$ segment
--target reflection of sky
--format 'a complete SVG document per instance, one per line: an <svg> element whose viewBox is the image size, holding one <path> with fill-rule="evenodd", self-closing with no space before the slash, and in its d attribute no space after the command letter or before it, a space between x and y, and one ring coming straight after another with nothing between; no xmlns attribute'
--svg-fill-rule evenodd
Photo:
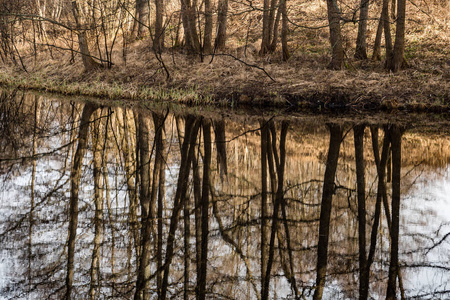
<svg viewBox="0 0 450 300"><path fill-rule="evenodd" d="M405 272L404 281L407 294L414 295L423 295L420 299L441 299L438 294L429 298L425 295L435 291L450 290L450 256L450 237L444 238L450 231L450 165L438 172L430 174L424 173L415 184L413 189L403 197L403 202L401 214L403 224L401 240L401 252L413 251L417 253L400 259L400 263L407 261L408 266L412 264L421 267L408 268Z"/></svg>

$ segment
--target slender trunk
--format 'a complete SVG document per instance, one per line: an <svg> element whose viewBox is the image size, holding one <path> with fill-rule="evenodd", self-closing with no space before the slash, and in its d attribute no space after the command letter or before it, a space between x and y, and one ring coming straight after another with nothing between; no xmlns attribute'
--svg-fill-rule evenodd
<svg viewBox="0 0 450 300"><path fill-rule="evenodd" d="M264 287L262 297L263 300L268 299L269 295L269 288L271 269L273 264L274 256L274 252L276 234L278 226L279 215L279 211L284 195L284 176L285 166L286 150L285 148L287 132L289 127L289 122L283 122L280 137L280 153L279 157L280 159L277 165L277 179L278 177L276 196L274 203L274 208L273 213L271 234L269 248L269 255L267 263L266 272L264 280Z"/></svg>
<svg viewBox="0 0 450 300"><path fill-rule="evenodd" d="M290 57L290 55L287 42L288 26L287 6L286 2L288 1L286 0L281 0L281 5L283 5L279 8L282 10L282 28L281 33L282 53L282 57L283 61L287 61Z"/></svg>
<svg viewBox="0 0 450 300"><path fill-rule="evenodd" d="M367 59L366 41L367 35L367 26L369 7L369 0L361 0L360 7L360 14L358 27L358 31L356 45L355 58L360 59Z"/></svg>
<svg viewBox="0 0 450 300"><path fill-rule="evenodd" d="M70 181L71 185L70 190L69 211L68 246L66 284L66 290L65 299L70 300L73 287L74 265L75 246L78 220L78 206L80 183L83 164L83 160L86 150L89 131L89 121L92 114L96 108L94 105L88 103L84 106L80 122L78 137L78 143L73 162L70 175Z"/></svg>
<svg viewBox="0 0 450 300"><path fill-rule="evenodd" d="M155 0L155 10L156 8L155 17L155 34L153 42L153 47L155 51L159 52L163 51L164 47L164 30L163 26L164 8L164 0Z"/></svg>
<svg viewBox="0 0 450 300"><path fill-rule="evenodd" d="M223 176L228 174L227 165L227 156L226 143L225 126L225 122L222 118L221 120L217 120L213 122L215 136L215 140L217 157L217 168L219 171L222 182L223 180Z"/></svg>
<svg viewBox="0 0 450 300"><path fill-rule="evenodd" d="M76 1L72 1L72 10L76 25L77 32L80 51L82 58L83 64L86 71L90 71L97 68L102 66L94 60L91 55L89 49L87 36L85 31L82 27L80 18L79 9Z"/></svg>
<svg viewBox="0 0 450 300"><path fill-rule="evenodd" d="M136 3L136 17L135 22L137 22L137 37L140 38L144 37L148 31L149 23L148 25L149 17L149 11L148 0L137 0Z"/></svg>
<svg viewBox="0 0 450 300"><path fill-rule="evenodd" d="M119 126L119 132L122 137L122 141L121 145L125 167L125 174L127 186L127 190L129 201L129 221L131 224L131 232L136 251L139 257L138 245L140 241L138 226L138 222L137 213L138 203L136 187L137 178L136 173L136 168L134 164L137 161L136 156L136 151L133 151L133 147L134 141L130 133L132 126L132 122L130 122L127 114L127 110L123 109L121 115L117 114L121 126Z"/></svg>
<svg viewBox="0 0 450 300"><path fill-rule="evenodd" d="M200 124L200 120L195 120L192 116L188 116L185 126L186 130L181 152L181 162L177 186L175 194L173 211L170 220L166 251L166 256L164 266L164 272L161 291L161 299L165 300L167 292L170 267L174 253L175 234L177 229L180 210L184 205L185 197L186 199L187 182L186 178L188 178L191 164L194 156L194 150Z"/></svg>
<svg viewBox="0 0 450 300"><path fill-rule="evenodd" d="M156 134L155 139L156 147L155 154L157 162L155 165L155 169L158 168L158 186L154 189L158 188L157 203L157 234L156 249L157 271L157 293L159 298L161 294L162 276L162 254L163 232L163 205L165 194L165 157L164 153L165 149L164 136L164 130L165 118L161 115L155 113L153 116ZM153 179L156 180L156 177Z"/></svg>
<svg viewBox="0 0 450 300"><path fill-rule="evenodd" d="M102 238L102 229L103 207L103 198L102 191L104 187L102 184L102 145L100 139L102 131L101 128L101 110L97 110L92 130L92 140L94 153L93 156L93 162L94 166L93 170L94 182L94 202L95 206L94 225L94 237L90 275L91 279L89 293L89 299L96 299L96 289L99 285L96 281L99 272L100 254L100 249Z"/></svg>
<svg viewBox="0 0 450 300"><path fill-rule="evenodd" d="M329 124L330 134L330 140L325 172L324 177L323 189L321 207L319 229L319 235L317 261L317 268L316 287L313 298L314 300L318 300L322 299L327 271L329 234L330 230L330 223L332 204L332 199L335 188L334 182L336 173L343 130L341 125L333 124Z"/></svg>
<svg viewBox="0 0 450 300"><path fill-rule="evenodd" d="M198 163L199 158L197 153L193 163L193 185L195 205L195 243L196 265L196 275L200 274L201 254L202 249L201 248L201 195L202 189L201 184L200 171ZM197 283L195 290L196 295L198 295L199 286Z"/></svg>
<svg viewBox="0 0 450 300"><path fill-rule="evenodd" d="M190 212L191 208L190 203L188 198L184 205L183 215L184 233L184 289L183 300L189 300L189 296L190 292L189 290L190 282L190 264L191 260L190 247L191 234L190 227L190 216L191 216ZM196 233L196 238L198 235Z"/></svg>
<svg viewBox="0 0 450 300"><path fill-rule="evenodd" d="M150 150L149 129L148 118L141 113L139 113L138 120L139 124L138 129L139 140L138 144L139 150L139 161L140 185L139 198L141 209L141 233L140 250L139 265L134 299L149 299L147 288L149 274L150 252L150 243L152 214L151 205L150 167L151 159Z"/></svg>
<svg viewBox="0 0 450 300"><path fill-rule="evenodd" d="M203 173L202 194L200 206L201 206L201 248L200 265L197 286L198 284L198 292L197 299L202 300L206 299L206 289L207 269L208 253L209 217L208 211L209 211L210 176L212 143L211 142L211 123L209 119L204 119L203 122L204 149L203 168Z"/></svg>
<svg viewBox="0 0 450 300"><path fill-rule="evenodd" d="M261 243L260 250L261 254L260 258L261 258L260 264L261 268L261 295L264 295L264 286L266 270L267 254L267 224L267 183L267 156L268 134L269 136L268 126L265 120L260 120L261 128L261 181L262 186L261 191Z"/></svg>
<svg viewBox="0 0 450 300"><path fill-rule="evenodd" d="M281 0L271 0L269 11L268 24L268 33L267 31L269 43L267 46L267 49L269 53L271 53L275 51L278 38L278 29L279 23L281 16L281 9L279 8Z"/></svg>
<svg viewBox="0 0 450 300"><path fill-rule="evenodd" d="M264 55L268 53L270 41L270 0L264 0L263 9L263 17L262 40L261 44L260 55Z"/></svg>
<svg viewBox="0 0 450 300"><path fill-rule="evenodd" d="M200 51L200 43L197 31L196 22L197 19L195 6L192 4L190 0L181 0L181 9L182 21L184 30L185 42L185 46L190 53L196 53Z"/></svg>
<svg viewBox="0 0 450 300"><path fill-rule="evenodd" d="M373 49L372 60L381 60L381 41L383 30L383 18L380 16L378 23L376 35Z"/></svg>
<svg viewBox="0 0 450 300"><path fill-rule="evenodd" d="M398 0L397 15L396 33L395 42L393 53L393 57L392 66L390 66L390 70L396 72L400 70L406 63L404 56L405 40L405 33L406 17L405 19L406 11L406 0Z"/></svg>
<svg viewBox="0 0 450 300"><path fill-rule="evenodd" d="M365 185L365 177L364 154L364 133L365 125L357 125L354 129L355 157L356 165L357 187L358 215L358 225L359 247L359 272L360 276L359 295L359 299L367 299L368 295L368 278L364 277L369 274L366 271L367 266L366 255L366 226Z"/></svg>
<svg viewBox="0 0 450 300"><path fill-rule="evenodd" d="M208 54L212 52L212 29L213 31L212 5L211 0L204 0L205 10L205 19L204 36L203 45L202 49L203 53Z"/></svg>
<svg viewBox="0 0 450 300"><path fill-rule="evenodd" d="M387 154L389 149L390 139L389 134L385 134L382 147L381 160L380 157L378 142L378 131L376 127L371 127L372 140L372 144L375 161L378 177L378 184L375 208L374 221L372 226L371 237L371 242L365 270L364 280L367 281L363 284L368 287L369 285L370 268L373 262L375 253L377 240L378 228L380 222L381 214L381 204L382 198L385 193L386 189L385 182L385 168L387 160ZM368 296L366 295L364 299L367 299Z"/></svg>
<svg viewBox="0 0 450 300"><path fill-rule="evenodd" d="M332 59L328 67L335 70L339 70L343 68L344 60L344 53L341 33L340 20L340 13L338 7L337 0L327 0L327 7L328 17L330 32L330 40L332 51Z"/></svg>
<svg viewBox="0 0 450 300"><path fill-rule="evenodd" d="M392 156L393 165L392 188L392 225L390 233L391 233L390 260L388 284L386 296L386 299L396 299L396 280L399 273L399 264L398 260L399 256L399 236L400 214L400 210L401 164L401 144L402 130L394 124L391 130ZM400 4L399 6L399 12L400 10Z"/></svg>
<svg viewBox="0 0 450 300"><path fill-rule="evenodd" d="M217 34L215 42L215 48L219 50L223 50L225 47L226 40L227 36L227 28L228 6L228 0L219 0L218 3L217 29Z"/></svg>
<svg viewBox="0 0 450 300"><path fill-rule="evenodd" d="M382 10L381 14L381 18L383 23L383 27L385 36L386 60L386 66L388 69L392 65L393 57L393 50L391 33L390 29L389 12L389 0L383 0Z"/></svg>

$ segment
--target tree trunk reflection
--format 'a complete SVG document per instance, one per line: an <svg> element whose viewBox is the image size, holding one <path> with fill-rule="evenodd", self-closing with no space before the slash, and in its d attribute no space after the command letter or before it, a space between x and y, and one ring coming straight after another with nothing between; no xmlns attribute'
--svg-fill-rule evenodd
<svg viewBox="0 0 450 300"><path fill-rule="evenodd" d="M80 183L84 156L86 151L89 129L89 124L91 116L96 108L94 105L88 103L84 106L81 117L78 138L78 142L70 175L71 188L70 189L69 212L69 227L67 263L66 290L65 299L70 300L73 288L74 266L75 247L78 221L78 204L80 187Z"/></svg>
<svg viewBox="0 0 450 300"><path fill-rule="evenodd" d="M315 300L322 299L323 291L326 279L328 258L328 248L332 202L335 186L334 182L336 173L340 147L343 131L342 125L334 124L329 124L330 140L324 178L320 215L319 236L317 258L317 271L315 292L313 297Z"/></svg>

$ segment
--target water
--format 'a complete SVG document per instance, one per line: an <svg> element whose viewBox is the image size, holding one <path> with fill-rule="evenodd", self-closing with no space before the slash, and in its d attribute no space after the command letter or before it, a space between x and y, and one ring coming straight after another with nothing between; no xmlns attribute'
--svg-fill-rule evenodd
<svg viewBox="0 0 450 300"><path fill-rule="evenodd" d="M385 299L388 290L407 299L450 299L450 133L446 116L424 116L390 115L333 117L279 112L268 113L180 107L160 104L148 109L130 105L120 107L98 106L73 99L56 99L52 96L3 91L0 98L0 299L63 299L109 298L118 299L165 297L179 299L205 295L206 299L312 299L315 293L325 299L356 299L368 282L368 298ZM360 272L360 266L366 265L372 248L369 273Z"/></svg>

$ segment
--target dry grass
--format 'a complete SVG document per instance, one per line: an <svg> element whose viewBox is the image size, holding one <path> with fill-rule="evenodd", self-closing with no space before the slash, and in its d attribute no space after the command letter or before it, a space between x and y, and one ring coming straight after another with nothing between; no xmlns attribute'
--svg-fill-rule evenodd
<svg viewBox="0 0 450 300"><path fill-rule="evenodd" d="M125 98L129 99L174 101L194 104L216 102L229 105L241 104L262 105L291 105L309 108L331 108L352 107L356 109L398 109L449 111L450 103L450 62L449 11L444 9L446 4L434 1L430 3L420 2L417 7L409 5L408 12L407 44L405 54L410 68L395 74L384 71L382 62L352 60L358 24L344 23L343 28L347 58L345 71L332 71L325 68L330 58L327 28L311 30L291 25L289 41L292 57L288 62L281 62L279 51L262 58L257 55L260 42L261 23L256 12L236 15L230 19L228 49L224 52L242 60L227 56L206 56L202 63L199 57L187 56L178 50L169 49L163 53L162 58L170 74L170 80L149 47L149 39L137 41L129 45L125 62L120 45L113 53L114 68L85 73L79 57L71 64L69 52L54 52L52 60L47 52L40 53L36 61L31 55L23 55L28 74L16 66L1 66L0 79L1 84L67 94L97 96L112 99ZM311 27L326 25L326 13L323 1L290 1L289 13L293 23ZM369 22L369 37L368 44L372 46L376 28L376 19ZM380 8L374 3L371 9L372 17L377 17ZM237 12L244 8L233 2L232 10ZM250 67L242 62L260 67ZM265 73L266 71L275 81L271 80Z"/></svg>

